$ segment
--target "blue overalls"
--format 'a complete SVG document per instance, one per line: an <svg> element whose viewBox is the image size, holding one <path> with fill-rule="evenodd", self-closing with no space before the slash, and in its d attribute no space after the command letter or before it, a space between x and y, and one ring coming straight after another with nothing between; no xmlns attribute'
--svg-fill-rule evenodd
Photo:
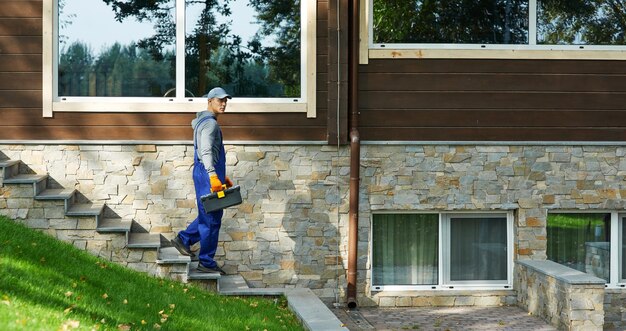
<svg viewBox="0 0 626 331"><path fill-rule="evenodd" d="M217 265L214 259L218 243L219 232L221 225L221 221L223 214L223 210L219 210L208 213L206 213L200 199L201 196L211 193L211 188L209 176L198 155L197 148L197 139L195 129L194 132L194 159L193 178L196 195L196 200L198 208L198 216L185 230L178 233L183 243L189 247L199 241L200 243L199 258L199 262L206 267L213 268ZM218 163L214 165L216 174L222 183L225 183L225 179L226 167L225 163L226 157L223 142L221 143ZM210 119L215 119L211 116L207 116L199 120L195 128L199 128L202 123ZM219 129L220 139L222 135L221 129Z"/></svg>

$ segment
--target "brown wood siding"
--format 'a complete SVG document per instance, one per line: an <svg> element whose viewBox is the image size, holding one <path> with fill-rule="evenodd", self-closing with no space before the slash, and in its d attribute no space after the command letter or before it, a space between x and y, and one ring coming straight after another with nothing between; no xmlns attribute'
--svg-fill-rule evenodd
<svg viewBox="0 0 626 331"><path fill-rule="evenodd" d="M626 61L555 60L385 59L372 59L368 65L360 65L359 87L360 131L362 140L432 141L626 141Z"/></svg>
<svg viewBox="0 0 626 331"><path fill-rule="evenodd" d="M192 136L190 123L195 115L188 113L73 113L55 112L53 118L42 118L42 1L5 1L0 4L0 140L162 140L190 140ZM303 113L224 114L220 119L226 140L265 141L327 141L327 104L328 94L327 55L328 35L327 31L328 1L320 1L318 5L317 46L317 118L310 119Z"/></svg>

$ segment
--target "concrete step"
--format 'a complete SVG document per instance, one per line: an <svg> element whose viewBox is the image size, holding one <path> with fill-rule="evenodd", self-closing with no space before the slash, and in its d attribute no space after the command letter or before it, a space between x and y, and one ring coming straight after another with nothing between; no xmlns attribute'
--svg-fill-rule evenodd
<svg viewBox="0 0 626 331"><path fill-rule="evenodd" d="M155 261L159 264L179 264L190 263L191 259L189 256L181 255L175 247L160 247L158 250L157 261Z"/></svg>
<svg viewBox="0 0 626 331"><path fill-rule="evenodd" d="M198 262L193 262L189 264L188 279L191 280L219 280L222 276L218 273L206 273L197 271L196 269L198 265Z"/></svg>
<svg viewBox="0 0 626 331"><path fill-rule="evenodd" d="M238 291L249 290L249 286L245 280L241 275L237 274L238 275L225 275L220 278L218 284L218 292L223 295L239 295L234 293Z"/></svg>
<svg viewBox="0 0 626 331"><path fill-rule="evenodd" d="M12 174L4 174L5 178L2 182L3 185L12 184L33 184L33 196L37 196L41 192L45 190L47 185L47 181L48 175L30 174ZM5 168L5 172L6 170L9 168Z"/></svg>
<svg viewBox="0 0 626 331"><path fill-rule="evenodd" d="M160 248L160 234L140 233L128 233L128 237L127 248Z"/></svg>
<svg viewBox="0 0 626 331"><path fill-rule="evenodd" d="M75 204L69 207L69 209L66 213L66 215L71 216L100 216L104 207L104 203L86 203L84 204Z"/></svg>
<svg viewBox="0 0 626 331"><path fill-rule="evenodd" d="M125 221L120 218L106 218L99 220L96 231L100 233L118 233L116 232L126 233L130 231L132 222L130 221Z"/></svg>
<svg viewBox="0 0 626 331"><path fill-rule="evenodd" d="M37 200L66 200L71 198L75 194L76 190L72 188L64 188L60 189L46 189L38 194L35 198Z"/></svg>
<svg viewBox="0 0 626 331"><path fill-rule="evenodd" d="M18 174L19 172L19 165L20 161L18 160L10 160L2 159L4 160L0 160L0 185L3 185L3 181L5 178L9 178Z"/></svg>
<svg viewBox="0 0 626 331"><path fill-rule="evenodd" d="M7 178L5 178L3 182L5 184L35 184L47 179L48 175L30 174L20 174Z"/></svg>
<svg viewBox="0 0 626 331"><path fill-rule="evenodd" d="M20 163L20 161L18 160L0 160L0 168L7 168Z"/></svg>

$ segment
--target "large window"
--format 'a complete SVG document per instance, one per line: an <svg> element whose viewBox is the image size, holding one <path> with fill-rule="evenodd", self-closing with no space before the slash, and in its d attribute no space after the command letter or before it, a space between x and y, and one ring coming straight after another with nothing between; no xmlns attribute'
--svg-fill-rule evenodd
<svg viewBox="0 0 626 331"><path fill-rule="evenodd" d="M365 10L368 30L360 32L368 34L370 56L379 57L400 57L407 56L424 57L430 54L446 55L434 50L444 50L453 56L463 56L472 55L467 50L482 50L482 56L496 56L504 54L511 56L534 54L538 51L612 51L618 54L604 55L608 57L616 57L626 50L626 8L621 1L590 0L570 1L538 0L489 0L467 1L425 1L415 0L405 1L367 0ZM428 51L419 53L409 52L399 52L385 53L385 49L419 49ZM598 57L598 55L586 53L578 56ZM542 55L550 59L555 55ZM519 51L535 51L526 53Z"/></svg>
<svg viewBox="0 0 626 331"><path fill-rule="evenodd" d="M53 110L72 111L196 111L207 102L201 98L212 87L221 86L234 96L230 111L255 111L259 110L305 112L314 115L314 107L308 107L315 100L315 4L299 0L276 1L264 0L225 0L207 1L185 0L131 1L98 0L44 0L44 28L50 29L44 33L44 108L50 107L48 116Z"/></svg>
<svg viewBox="0 0 626 331"><path fill-rule="evenodd" d="M512 251L512 216L508 214L474 214L470 213L458 214L412 214L406 213L396 214L373 214L372 227L372 282L374 290L412 288L438 289L443 288L511 288Z"/></svg>
<svg viewBox="0 0 626 331"><path fill-rule="evenodd" d="M613 212L600 213L594 212L586 213L549 213L547 220L547 253L548 259L577 270L602 278L607 282L607 286L616 287L623 287L626 283L626 247L624 243L625 233L624 223L626 216Z"/></svg>

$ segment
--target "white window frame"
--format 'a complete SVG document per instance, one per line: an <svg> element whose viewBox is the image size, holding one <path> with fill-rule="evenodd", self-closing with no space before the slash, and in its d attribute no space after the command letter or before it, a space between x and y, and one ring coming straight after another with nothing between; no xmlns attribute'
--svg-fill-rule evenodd
<svg viewBox="0 0 626 331"><path fill-rule="evenodd" d="M372 292L388 291L398 291L433 290L437 291L462 290L509 290L513 288L514 248L514 218L513 211L500 211L488 212L482 211L452 212L412 211L377 211L371 214L370 224L373 225L373 219L376 214L438 214L439 216L439 232L438 249L439 259L438 282L434 285L382 285L374 284L372 277L370 279L372 284L370 288ZM459 217L466 218L477 218L481 217L494 218L500 218L505 217L507 225L507 281L485 282L478 281L458 282L453 282L449 281L449 249L450 219ZM373 234L370 230L369 245L369 251L373 253ZM370 272L370 277L373 271L374 266L372 264Z"/></svg>
<svg viewBox="0 0 626 331"><path fill-rule="evenodd" d="M611 281L605 284L605 288L616 289L620 289L626 287L626 279L621 279L620 275L621 275L621 244L624 239L621 235L623 224L620 220L622 217L626 217L626 213L608 210L549 210L547 214L578 214L589 213L602 214L602 213L611 215L611 220L610 225L611 231L610 238L611 236L610 249L610 279Z"/></svg>
<svg viewBox="0 0 626 331"><path fill-rule="evenodd" d="M184 26L185 15L183 11L176 11L177 23L176 96L169 98L114 97L58 97L57 73L58 59L58 4L57 0L43 0L43 52L42 74L43 86L42 101L43 117L52 117L54 112L153 112L194 113L206 107L206 100L200 97L192 98L184 97L184 48L180 48L185 35ZM229 103L229 113L258 113L262 112L281 113L306 113L308 118L316 118L316 31L317 1L303 1L301 3L301 20L302 24L301 35L302 40L301 57L301 88L302 94L300 98L233 98ZM184 8L185 0L175 0L178 8Z"/></svg>
<svg viewBox="0 0 626 331"><path fill-rule="evenodd" d="M373 39L373 0L360 0L361 13L360 18L360 64L367 64L370 59L439 58L469 58L492 59L571 59L600 60L626 60L626 46L572 45L536 45L536 21L529 21L529 44L521 45L464 44L374 44ZM529 0L529 17L536 17L537 0Z"/></svg>

